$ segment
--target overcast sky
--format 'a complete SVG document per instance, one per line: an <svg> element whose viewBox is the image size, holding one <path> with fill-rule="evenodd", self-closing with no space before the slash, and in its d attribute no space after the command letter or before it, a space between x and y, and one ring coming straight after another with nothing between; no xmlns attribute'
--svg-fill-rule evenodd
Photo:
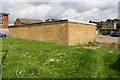
<svg viewBox="0 0 120 80"><path fill-rule="evenodd" d="M1 1L0 5L3 5L0 8L1 11L0 12L6 12L10 13L9 18L10 16L9 20L10 24L13 24L17 17L18 18L23 18L36 19L40 19L42 20L51 18L60 19L68 19L72 21L87 22L90 20L100 21L102 20L106 20L108 18L112 19L117 18L118 18L118 1L120 0L53 0L44 0L44 3L43 0L2 0L2 3Z"/></svg>

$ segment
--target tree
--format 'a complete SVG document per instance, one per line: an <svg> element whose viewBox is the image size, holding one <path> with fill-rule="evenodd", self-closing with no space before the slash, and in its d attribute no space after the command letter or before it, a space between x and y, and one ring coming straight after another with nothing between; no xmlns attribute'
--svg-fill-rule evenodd
<svg viewBox="0 0 120 80"><path fill-rule="evenodd" d="M89 22L89 23L93 23L91 19Z"/></svg>
<svg viewBox="0 0 120 80"><path fill-rule="evenodd" d="M115 19L112 21L116 22L120 22L120 19Z"/></svg>
<svg viewBox="0 0 120 80"><path fill-rule="evenodd" d="M104 23L104 21L100 21L100 23Z"/></svg>
<svg viewBox="0 0 120 80"><path fill-rule="evenodd" d="M109 19L108 19L104 22L113 22L113 20Z"/></svg>
<svg viewBox="0 0 120 80"><path fill-rule="evenodd" d="M120 29L120 23L118 23L117 26L118 29Z"/></svg>

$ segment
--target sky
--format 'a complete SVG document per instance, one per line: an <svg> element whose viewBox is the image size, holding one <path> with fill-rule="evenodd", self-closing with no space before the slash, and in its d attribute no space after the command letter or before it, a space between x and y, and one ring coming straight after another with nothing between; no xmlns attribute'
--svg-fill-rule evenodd
<svg viewBox="0 0 120 80"><path fill-rule="evenodd" d="M120 0L118 3L118 19L120 19Z"/></svg>
<svg viewBox="0 0 120 80"><path fill-rule="evenodd" d="M2 0L2 2L0 2L0 12L6 13L4 12L10 13L9 18L9 23L12 24L15 22L16 18L20 18L35 19L45 20L46 19L67 19L71 21L86 22L90 21L88 20L101 21L101 20L104 21L107 19L111 19L118 18L118 4L119 0L53 0L35 0Z"/></svg>

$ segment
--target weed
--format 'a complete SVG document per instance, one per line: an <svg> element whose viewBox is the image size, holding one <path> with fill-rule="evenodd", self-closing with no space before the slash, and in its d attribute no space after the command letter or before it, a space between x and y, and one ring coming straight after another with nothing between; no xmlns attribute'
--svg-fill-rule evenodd
<svg viewBox="0 0 120 80"><path fill-rule="evenodd" d="M97 49L94 50L81 48L81 46L94 46L101 43L95 42L89 42L88 44L76 46L66 46L50 43L39 42L33 41L25 40L10 38L4 38L2 42L2 50L8 50L7 57L5 57L3 62L2 69L2 77L5 78L115 78L119 77L116 75L120 74L120 72L117 71L116 67L113 66L114 63L115 65L119 57L119 54L117 54L117 48L113 47L104 48L104 47ZM5 56L5 52L2 52L3 56Z"/></svg>

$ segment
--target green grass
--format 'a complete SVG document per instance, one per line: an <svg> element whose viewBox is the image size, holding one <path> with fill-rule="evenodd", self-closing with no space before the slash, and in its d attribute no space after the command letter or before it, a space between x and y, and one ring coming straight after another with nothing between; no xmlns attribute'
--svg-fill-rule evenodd
<svg viewBox="0 0 120 80"><path fill-rule="evenodd" d="M3 73L2 77L5 78L118 78L118 74L119 76L120 74L118 67L117 68L120 57L119 53L117 53L117 48L112 47L95 49L96 50L80 48L82 47L80 46L65 46L52 43L48 43L40 42L25 40L9 38L4 38L6 39L2 39L2 62L3 60L2 69L2 73Z"/></svg>

